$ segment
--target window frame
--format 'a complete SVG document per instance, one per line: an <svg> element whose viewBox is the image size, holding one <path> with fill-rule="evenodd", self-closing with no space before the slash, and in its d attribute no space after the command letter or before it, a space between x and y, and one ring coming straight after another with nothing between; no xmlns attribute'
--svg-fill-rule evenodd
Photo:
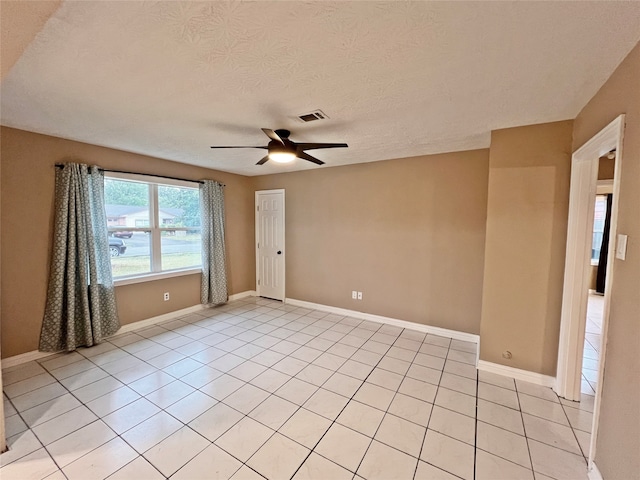
<svg viewBox="0 0 640 480"><path fill-rule="evenodd" d="M167 186L199 189L199 182L164 178L151 175L144 175L115 172L104 172L105 180L109 179L139 182L148 185L149 195L149 227L108 227L110 233L120 231L143 232L150 232L150 272L116 277L112 278L115 286L125 285L195 274L202 272L202 264L185 268L162 270L162 231L193 230L197 227L164 227L160 226L158 186ZM196 228L201 232L202 226Z"/></svg>
<svg viewBox="0 0 640 480"><path fill-rule="evenodd" d="M613 179L603 179L597 181L596 190L596 196L605 196L609 194L613 194ZM591 266L595 267L599 266L599 259L590 259ZM595 212L594 215L595 218Z"/></svg>
<svg viewBox="0 0 640 480"><path fill-rule="evenodd" d="M592 235L593 236L597 233L604 233L602 232L596 232L595 227L596 218L595 217L595 210L598 203L599 197L603 197L604 201L604 217L606 219L607 211L607 193L598 193L597 191L594 201L594 220L592 228ZM593 268L599 266L599 258L594 258L590 258L590 263ZM592 251L593 251L593 240L592 236ZM604 219L603 220L603 232L604 230Z"/></svg>

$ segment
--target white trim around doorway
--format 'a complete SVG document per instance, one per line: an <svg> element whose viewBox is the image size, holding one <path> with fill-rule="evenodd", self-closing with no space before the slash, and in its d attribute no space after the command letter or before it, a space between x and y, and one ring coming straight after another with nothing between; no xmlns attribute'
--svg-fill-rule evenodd
<svg viewBox="0 0 640 480"><path fill-rule="evenodd" d="M581 372L586 321L586 312L590 263L590 249L594 210L594 200L597 189L598 158L616 148L616 161L614 167L613 189L608 258L606 276L597 390L596 391L589 458L589 470L593 470L602 390L609 316L609 303L613 279L613 266L615 259L618 208L621 173L623 135L625 122L625 117L623 113L572 154L572 169L563 296L556 382L554 389L558 395L570 400L580 400Z"/></svg>

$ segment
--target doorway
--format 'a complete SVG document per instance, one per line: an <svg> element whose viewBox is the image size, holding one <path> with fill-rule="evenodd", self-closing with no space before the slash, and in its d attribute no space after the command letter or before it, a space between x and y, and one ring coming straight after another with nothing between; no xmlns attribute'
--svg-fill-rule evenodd
<svg viewBox="0 0 640 480"><path fill-rule="evenodd" d="M616 152L614 150L601 157L599 161L597 189L597 194L595 200L593 230L590 264L590 278L587 305L586 323L582 367L581 394L594 396L597 388L600 354L600 347L602 343L602 325L604 305L604 294L606 286L606 273L608 262L608 243L610 235L610 226L613 192L613 178Z"/></svg>
<svg viewBox="0 0 640 480"><path fill-rule="evenodd" d="M610 222L604 295L602 304L601 327L597 376L589 452L589 469L593 468L604 369L609 309L615 251L617 216L621 168L624 115L620 115L572 155L572 166L564 282L557 372L555 390L558 395L568 400L581 401L583 359L587 321L588 296L590 277L590 265L599 162L600 158L615 149L616 155L613 176L613 193L610 211Z"/></svg>
<svg viewBox="0 0 640 480"><path fill-rule="evenodd" d="M256 191L256 215L255 219L256 241L256 291L258 296L284 301L285 297L285 189L274 190Z"/></svg>

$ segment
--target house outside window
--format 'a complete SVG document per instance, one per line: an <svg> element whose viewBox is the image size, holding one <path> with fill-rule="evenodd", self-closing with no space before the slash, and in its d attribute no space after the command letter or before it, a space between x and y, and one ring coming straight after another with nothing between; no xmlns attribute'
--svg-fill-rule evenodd
<svg viewBox="0 0 640 480"><path fill-rule="evenodd" d="M201 268L201 239L198 183L160 179L149 181L149 177L140 177L133 174L105 174L105 206L108 224L112 271L115 280L151 276L173 272L187 271Z"/></svg>

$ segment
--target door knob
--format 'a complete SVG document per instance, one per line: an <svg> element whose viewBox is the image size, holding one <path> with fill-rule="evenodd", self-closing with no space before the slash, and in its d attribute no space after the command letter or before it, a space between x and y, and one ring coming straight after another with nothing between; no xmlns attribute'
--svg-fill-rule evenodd
<svg viewBox="0 0 640 480"><path fill-rule="evenodd" d="M277 254L280 255L282 254L282 251L278 251Z"/></svg>

